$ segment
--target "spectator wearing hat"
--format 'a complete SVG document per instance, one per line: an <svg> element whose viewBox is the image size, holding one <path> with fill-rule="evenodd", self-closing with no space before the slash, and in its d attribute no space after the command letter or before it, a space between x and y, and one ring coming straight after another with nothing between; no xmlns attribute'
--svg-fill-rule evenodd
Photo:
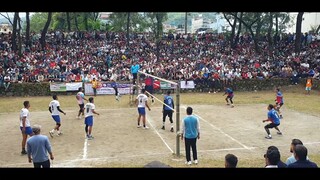
<svg viewBox="0 0 320 180"><path fill-rule="evenodd" d="M33 162L34 166L34 168L50 168L50 161L48 156L48 152L52 161L54 158L51 148L51 145L47 136L43 135L40 134L41 130L41 126L39 125L35 125L31 128L34 134L31 138L28 139L27 144L27 150L29 163Z"/></svg>

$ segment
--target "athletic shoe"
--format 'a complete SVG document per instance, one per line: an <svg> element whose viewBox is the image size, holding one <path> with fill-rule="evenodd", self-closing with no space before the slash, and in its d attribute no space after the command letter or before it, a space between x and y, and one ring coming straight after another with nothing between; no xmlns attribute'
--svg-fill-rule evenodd
<svg viewBox="0 0 320 180"><path fill-rule="evenodd" d="M277 132L278 135L282 135L282 132Z"/></svg>
<svg viewBox="0 0 320 180"><path fill-rule="evenodd" d="M58 132L57 136L58 134L59 136L63 134L62 132Z"/></svg>
<svg viewBox="0 0 320 180"><path fill-rule="evenodd" d="M87 139L90 140L94 139L95 138L91 135L87 135Z"/></svg>
<svg viewBox="0 0 320 180"><path fill-rule="evenodd" d="M170 130L172 132L174 132L173 126Z"/></svg>
<svg viewBox="0 0 320 180"><path fill-rule="evenodd" d="M226 105L231 105L228 103L226 103Z"/></svg>
<svg viewBox="0 0 320 180"><path fill-rule="evenodd" d="M235 107L233 106L235 105L231 104L231 108Z"/></svg>
<svg viewBox="0 0 320 180"><path fill-rule="evenodd" d="M51 137L52 138L53 138L54 132L50 131L49 132L49 133Z"/></svg>
<svg viewBox="0 0 320 180"><path fill-rule="evenodd" d="M143 129L149 129L149 127L148 126L144 126Z"/></svg>
<svg viewBox="0 0 320 180"><path fill-rule="evenodd" d="M266 139L272 139L272 137L270 136L265 136Z"/></svg>
<svg viewBox="0 0 320 180"><path fill-rule="evenodd" d="M27 153L27 152L24 148L21 152L21 155L26 155Z"/></svg>
<svg viewBox="0 0 320 180"><path fill-rule="evenodd" d="M154 99L152 99L152 105L154 103Z"/></svg>
<svg viewBox="0 0 320 180"><path fill-rule="evenodd" d="M139 125L136 127L139 128L143 126Z"/></svg>
<svg viewBox="0 0 320 180"><path fill-rule="evenodd" d="M165 130L165 126L161 126L163 127L160 129Z"/></svg>
<svg viewBox="0 0 320 180"><path fill-rule="evenodd" d="M198 160L194 160L194 164L198 165L196 164L198 164Z"/></svg>
<svg viewBox="0 0 320 180"><path fill-rule="evenodd" d="M186 165L191 165L193 163L190 161L185 162Z"/></svg>

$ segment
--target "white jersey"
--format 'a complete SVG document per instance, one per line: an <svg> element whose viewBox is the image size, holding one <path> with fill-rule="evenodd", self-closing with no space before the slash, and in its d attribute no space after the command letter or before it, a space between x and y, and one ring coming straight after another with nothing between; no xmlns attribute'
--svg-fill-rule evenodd
<svg viewBox="0 0 320 180"><path fill-rule="evenodd" d="M59 115L59 112L57 107L61 106L60 105L59 101L55 100L53 100L49 103L49 107L51 108L52 113L50 114L55 115Z"/></svg>
<svg viewBox="0 0 320 180"><path fill-rule="evenodd" d="M148 99L148 97L144 94L139 94L136 99L138 100L138 108L141 107L146 107L146 102Z"/></svg>
<svg viewBox="0 0 320 180"><path fill-rule="evenodd" d="M85 113L85 117L92 116L93 116L93 114L92 110L96 109L95 108L95 105L92 103L86 103L85 106L85 111L84 109Z"/></svg>
<svg viewBox="0 0 320 180"><path fill-rule="evenodd" d="M25 126L26 127L30 127L31 126L30 123L29 118L30 114L28 109L26 108L22 108L20 112L20 127L23 127L22 121L23 117L26 117Z"/></svg>
<svg viewBox="0 0 320 180"><path fill-rule="evenodd" d="M82 92L78 92L76 96L78 104L84 104L84 98L83 100L84 96L84 93Z"/></svg>

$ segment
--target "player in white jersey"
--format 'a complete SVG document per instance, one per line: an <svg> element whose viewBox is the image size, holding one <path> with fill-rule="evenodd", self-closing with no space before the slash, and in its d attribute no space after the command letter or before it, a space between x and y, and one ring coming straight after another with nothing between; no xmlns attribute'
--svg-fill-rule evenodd
<svg viewBox="0 0 320 180"><path fill-rule="evenodd" d="M138 126L136 127L140 128L141 127L140 122L142 116L143 128L143 129L147 129L150 127L146 126L146 114L145 107L147 107L149 111L151 110L147 102L148 98L145 93L146 93L145 89L142 89L140 94L136 97L135 104L137 105L138 109L138 113L139 113L137 121L138 121Z"/></svg>
<svg viewBox="0 0 320 180"><path fill-rule="evenodd" d="M84 115L84 100L89 101L84 97L83 88L81 87L79 87L78 92L76 96L77 101L80 108L79 111L77 118L80 119L82 114L83 117Z"/></svg>
<svg viewBox="0 0 320 180"><path fill-rule="evenodd" d="M33 134L29 117L30 117L30 114L28 109L30 108L30 102L28 101L24 101L23 106L24 104L24 108L21 109L20 114L20 129L22 133L22 149L21 154L23 155L27 154L27 152L25 148L26 147L26 143L28 135L30 136L34 135Z"/></svg>
<svg viewBox="0 0 320 180"><path fill-rule="evenodd" d="M67 114L61 110L60 107L60 103L59 103L57 95L53 95L52 97L53 99L49 104L49 112L51 113L52 117L56 123L56 126L50 131L49 132L49 133L52 138L56 129L57 135L58 136L62 134L62 132L61 134L60 129L61 123L60 114L59 112L63 113L65 115Z"/></svg>
<svg viewBox="0 0 320 180"><path fill-rule="evenodd" d="M91 135L93 123L93 114L101 115L95 111L94 98L92 97L89 98L89 103L86 103L85 106L85 120L84 124L86 125L85 128L86 136L88 140L92 140L93 138L93 136Z"/></svg>

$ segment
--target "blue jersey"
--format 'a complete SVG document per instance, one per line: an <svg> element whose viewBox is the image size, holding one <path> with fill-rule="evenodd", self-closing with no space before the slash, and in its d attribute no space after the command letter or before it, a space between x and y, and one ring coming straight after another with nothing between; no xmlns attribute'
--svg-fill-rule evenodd
<svg viewBox="0 0 320 180"><path fill-rule="evenodd" d="M228 95L228 96L232 97L233 95L233 90L231 88L227 88L225 91Z"/></svg>
<svg viewBox="0 0 320 180"><path fill-rule="evenodd" d="M140 69L140 65L138 64L134 65L132 65L131 68L131 73L133 74L134 73L138 73L139 69Z"/></svg>
<svg viewBox="0 0 320 180"><path fill-rule="evenodd" d="M164 108L162 109L167 110L173 110L174 108L174 102L172 97L167 95L165 95L164 98L164 102L166 105L170 106L168 107L164 105ZM169 107L171 107L171 109L169 108Z"/></svg>
<svg viewBox="0 0 320 180"><path fill-rule="evenodd" d="M117 88L117 84L114 80L111 84L111 85L113 88Z"/></svg>
<svg viewBox="0 0 320 180"><path fill-rule="evenodd" d="M270 118L274 124L280 124L280 121L278 113L273 109L272 109L270 110L269 110L267 114L268 116L268 118Z"/></svg>

